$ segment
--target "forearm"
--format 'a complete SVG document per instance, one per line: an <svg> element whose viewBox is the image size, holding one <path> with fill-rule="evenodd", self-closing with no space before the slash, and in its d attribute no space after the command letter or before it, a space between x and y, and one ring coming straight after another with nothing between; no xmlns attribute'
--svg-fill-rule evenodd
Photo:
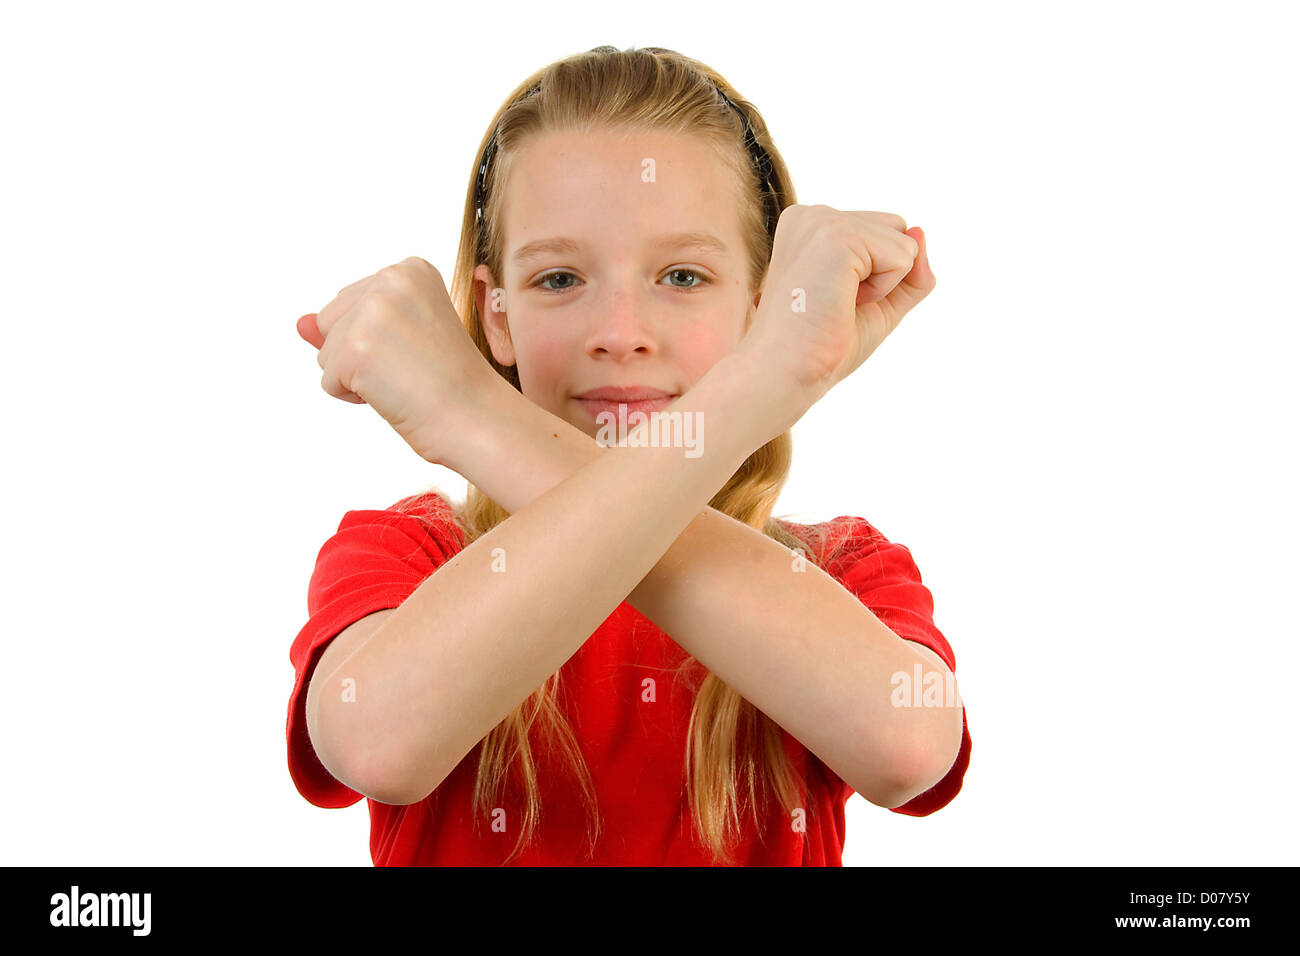
<svg viewBox="0 0 1300 956"><path fill-rule="evenodd" d="M911 679L918 660L926 673L935 666L889 628L832 577L761 532L713 509L705 509L680 535L664 557L626 599L718 677L779 724L870 802L886 808L900 805L935 784L954 762L961 741L962 721L960 707L893 707L894 675L902 671Z"/></svg>
<svg viewBox="0 0 1300 956"><path fill-rule="evenodd" d="M797 572L791 552L764 534L712 509L702 508L625 599L711 671L798 739L868 800L882 806L897 806L936 783L956 758L963 730L960 703L954 707L896 708L891 705L894 673L905 672L910 679L919 660L926 674L936 668L935 657L895 634L832 578L811 565ZM608 452L592 438L508 388L494 412L483 417L453 467L512 513Z"/></svg>
<svg viewBox="0 0 1300 956"><path fill-rule="evenodd" d="M616 450L600 445L596 439L530 401L502 379L492 392L485 394L466 421L463 435L454 448L447 450L440 463L465 478L512 515L604 454Z"/></svg>
<svg viewBox="0 0 1300 956"><path fill-rule="evenodd" d="M680 447L599 449L591 463L545 490L447 562L417 588L335 676L356 678L357 697L349 707L353 738L372 743L370 763L391 793L405 794L411 803L430 792L474 745L562 666L625 598L764 437L744 364L723 360L673 405L676 411L701 413L712 426L702 455L689 459Z"/></svg>

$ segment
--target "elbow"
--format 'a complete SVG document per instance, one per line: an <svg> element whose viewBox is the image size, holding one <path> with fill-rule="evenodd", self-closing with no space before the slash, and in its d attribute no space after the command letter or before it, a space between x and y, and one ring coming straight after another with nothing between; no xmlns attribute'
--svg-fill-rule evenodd
<svg viewBox="0 0 1300 956"><path fill-rule="evenodd" d="M923 752L916 748L901 748L887 764L889 773L885 774L877 773L867 777L861 777L858 784L850 783L854 791L872 804L885 809L891 809L901 806L931 787L942 775L932 781L928 780L931 773L931 763L923 757Z"/></svg>
<svg viewBox="0 0 1300 956"><path fill-rule="evenodd" d="M385 759L375 749L344 740L338 728L333 726L338 715L330 706L309 700L306 715L307 736L318 761L336 779L350 789L378 803L399 806L419 802L427 793L416 796L410 782L391 772L392 762Z"/></svg>
<svg viewBox="0 0 1300 956"><path fill-rule="evenodd" d="M934 712L945 716L935 729L934 733L904 749L894 765L898 772L895 787L887 802L881 805L893 809L904 805L932 788L945 778L956 762L959 755L963 737L964 721L963 708L959 705L955 708L939 708Z"/></svg>
<svg viewBox="0 0 1300 956"><path fill-rule="evenodd" d="M379 759L369 750L348 761L336 761L336 765L321 760L330 773L351 789L377 803L395 806L404 806L421 802L432 790L419 787L405 775L395 774L388 769L392 764Z"/></svg>
<svg viewBox="0 0 1300 956"><path fill-rule="evenodd" d="M407 759L397 760L387 759L386 754L370 751L367 759L360 761L355 766L356 784L347 784L376 803L397 806L407 806L421 802L431 794L447 775L447 770L435 775L425 773L415 776L409 771L413 761Z"/></svg>
<svg viewBox="0 0 1300 956"><path fill-rule="evenodd" d="M915 751L907 751L903 759L895 759L891 765L893 772L885 782L875 782L872 786L854 787L868 802L885 809L892 809L902 806L930 788L943 777L943 773L931 780L930 762L919 759Z"/></svg>
<svg viewBox="0 0 1300 956"><path fill-rule="evenodd" d="M424 799L428 794L417 794L408 788L400 787L390 787L383 784L370 787L361 792L370 799L381 804L396 806L405 806L417 803Z"/></svg>
<svg viewBox="0 0 1300 956"><path fill-rule="evenodd" d="M928 770L921 772L913 772L906 775L903 782L897 785L878 805L884 808L893 809L903 806L927 791L944 778L951 766L951 762L943 771ZM915 764L927 767L934 766L927 761L916 761Z"/></svg>

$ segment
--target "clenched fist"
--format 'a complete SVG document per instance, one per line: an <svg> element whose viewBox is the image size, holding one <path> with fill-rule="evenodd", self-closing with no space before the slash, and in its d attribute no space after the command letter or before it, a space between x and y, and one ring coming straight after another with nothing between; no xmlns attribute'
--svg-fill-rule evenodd
<svg viewBox="0 0 1300 956"><path fill-rule="evenodd" d="M742 344L798 387L819 396L857 369L898 325L904 315L932 291L937 283L926 256L924 232L896 215L881 212L843 211L827 206L794 206L782 210L758 309Z"/></svg>
<svg viewBox="0 0 1300 956"><path fill-rule="evenodd" d="M455 439L462 411L473 403L481 390L491 389L502 382L475 347L454 308L440 273L426 261L413 256L341 289L335 298L317 313L301 316L297 326L300 335L318 349L317 361L323 371L321 386L328 394L345 401L368 404L385 419L420 456L441 465L449 441Z"/></svg>

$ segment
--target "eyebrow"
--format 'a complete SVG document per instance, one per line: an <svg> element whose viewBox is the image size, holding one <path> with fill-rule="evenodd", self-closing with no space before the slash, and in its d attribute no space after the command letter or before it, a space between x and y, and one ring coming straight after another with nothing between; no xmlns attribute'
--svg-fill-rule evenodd
<svg viewBox="0 0 1300 956"><path fill-rule="evenodd" d="M724 255L729 252L728 246L714 235L704 232L686 232L661 236L652 243L652 247L659 249L689 247ZM514 263L521 263L531 258L549 253L568 254L575 254L584 250L586 244L565 236L531 241L517 250L513 257Z"/></svg>

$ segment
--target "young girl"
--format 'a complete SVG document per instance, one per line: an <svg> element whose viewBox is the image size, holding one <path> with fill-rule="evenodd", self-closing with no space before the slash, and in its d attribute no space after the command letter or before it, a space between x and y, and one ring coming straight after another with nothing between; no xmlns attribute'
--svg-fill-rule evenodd
<svg viewBox="0 0 1300 956"><path fill-rule="evenodd" d="M901 814L928 815L949 803L961 787L971 748L949 645L932 621L933 602L908 551L853 515L808 527L771 516L791 462L790 427L835 384L855 370L934 284L921 231L894 215L801 206L759 114L709 67L668 50L599 48L545 67L512 93L485 135L469 187L452 291L428 262L412 257L345 288L322 311L299 319L299 332L317 348L326 393L372 407L423 457L467 478L467 500L456 506L432 489L382 510L349 511L320 552L308 591L309 619L290 649L296 675L287 722L289 770L300 793L318 807L346 807L367 796L374 864L841 865L845 803L852 792Z"/></svg>

